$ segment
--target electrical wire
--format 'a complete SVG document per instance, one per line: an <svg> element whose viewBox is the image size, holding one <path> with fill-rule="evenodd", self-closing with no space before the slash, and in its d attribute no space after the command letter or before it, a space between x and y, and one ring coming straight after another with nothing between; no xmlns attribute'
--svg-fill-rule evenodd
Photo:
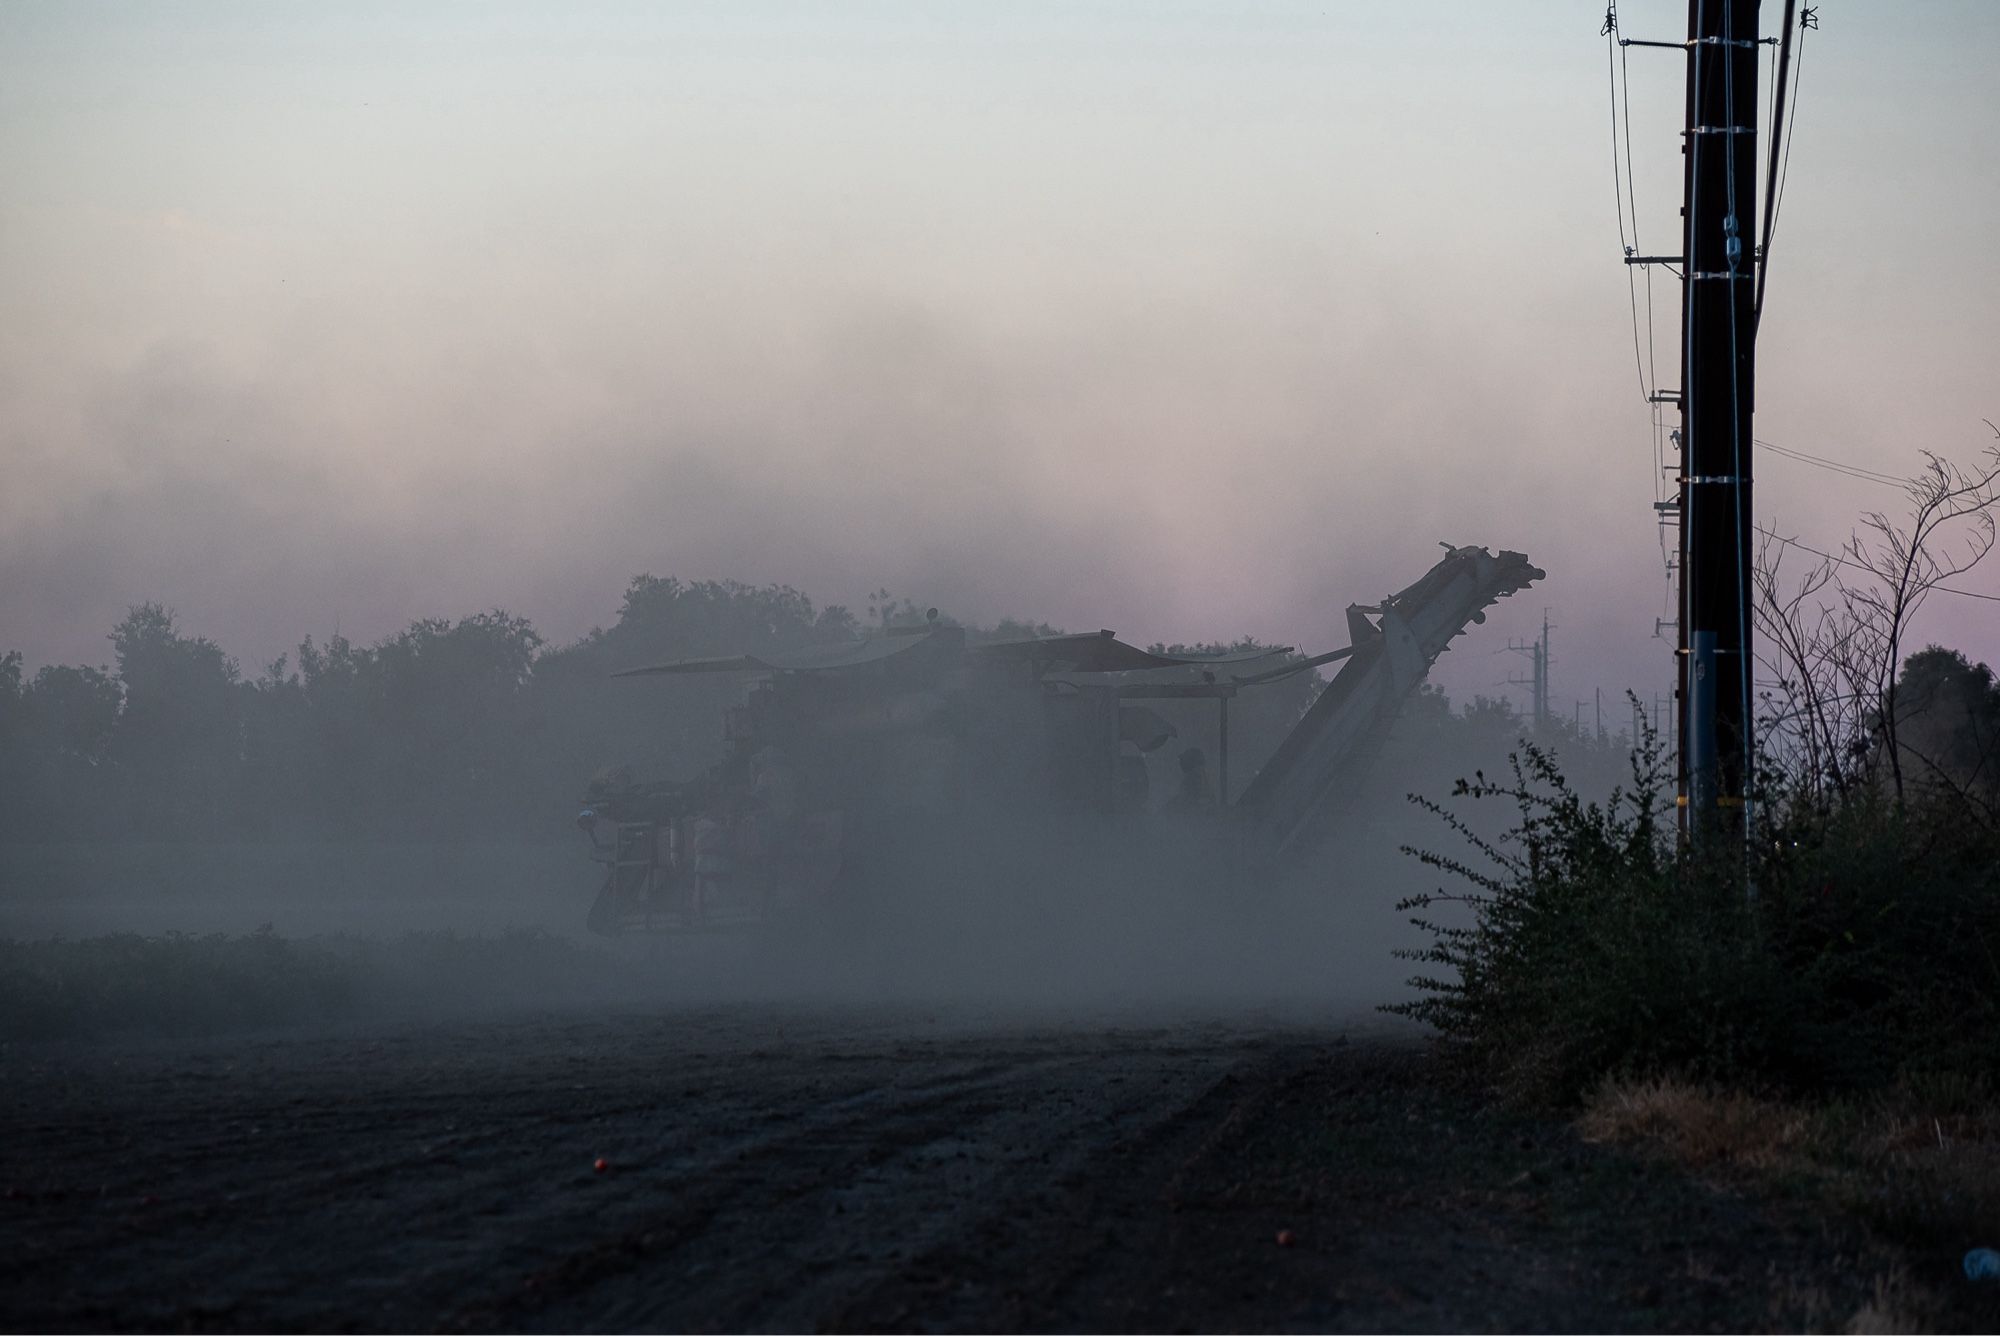
<svg viewBox="0 0 2000 1336"><path fill-rule="evenodd" d="M1636 208L1636 180L1632 160L1632 122L1629 100L1629 54L1627 48L1619 45L1619 78L1623 113L1625 156L1625 196L1632 223L1632 246L1636 252L1641 247ZM1657 371L1655 345L1655 324L1651 265L1643 266L1646 295L1646 311L1647 379L1649 391L1657 390L1659 382Z"/></svg>
<svg viewBox="0 0 2000 1336"><path fill-rule="evenodd" d="M1849 464L1791 446L1782 446L1773 440L1755 439L1757 447L1799 462L1867 482L1877 482L1883 486L1908 489L1911 480L1855 464Z"/></svg>
<svg viewBox="0 0 2000 1336"><path fill-rule="evenodd" d="M1791 108L1787 115L1786 136L1772 210L1771 224L1765 243L1767 252L1780 214L1787 181L1792 138L1797 122L1797 104L1801 82L1803 55L1805 47L1805 32L1818 28L1817 6L1806 6L1800 14L1797 35L1797 49L1793 57L1793 69L1791 77Z"/></svg>
<svg viewBox="0 0 2000 1336"><path fill-rule="evenodd" d="M1631 238L1627 234L1627 181L1620 168L1619 84L1618 73L1617 19L1615 1L1607 6L1602 32L1607 41L1607 66L1614 187L1614 202L1620 239L1621 259L1625 261L1636 373L1643 401L1651 401L1652 387L1648 382L1640 335L1636 281L1628 258L1637 253L1636 208L1632 213ZM1625 158L1629 164L1630 142L1629 113L1625 125Z"/></svg>
<svg viewBox="0 0 2000 1336"><path fill-rule="evenodd" d="M1607 68L1610 103L1615 208L1622 253L1630 255L1632 251L1627 241L1625 225L1626 213L1623 196L1623 181L1619 167L1620 158L1618 114L1618 94L1615 59L1617 26L1615 3L1608 5L1601 33L1607 40Z"/></svg>
<svg viewBox="0 0 2000 1336"><path fill-rule="evenodd" d="M1879 574L1865 563L1822 550L1779 534L1760 524L1756 530L1767 539L1812 555L1834 564ZM1940 584L1931 586L1931 591L1984 601L2000 602L2000 596Z"/></svg>
<svg viewBox="0 0 2000 1336"><path fill-rule="evenodd" d="M1782 457L1859 480L1907 490L1909 479L1844 463L1758 438L1753 441L1756 446Z"/></svg>
<svg viewBox="0 0 2000 1336"><path fill-rule="evenodd" d="M1632 127L1629 99L1629 56L1620 38L1616 0L1608 0L1601 32L1607 39L1607 69L1614 176L1614 204L1617 210L1622 255L1628 258L1639 253L1641 243L1636 206L1636 176L1633 164ZM1643 400L1648 404L1654 463L1652 483L1655 502L1664 500L1664 427L1659 404L1653 398L1658 386L1655 307L1651 266L1644 266L1645 332L1641 349L1638 281L1627 262L1628 306L1633 332L1635 364ZM1621 111L1623 142L1621 162Z"/></svg>
<svg viewBox="0 0 2000 1336"><path fill-rule="evenodd" d="M1789 58L1785 40L1793 20L1793 5L1796 0L1786 0L1786 8L1782 21L1786 29L1770 47L1771 61L1768 76L1770 82L1767 95L1767 123L1775 131L1780 124L1779 115L1779 66ZM1776 156L1779 146L1775 132L1766 149L1767 160Z"/></svg>
<svg viewBox="0 0 2000 1336"><path fill-rule="evenodd" d="M1797 88L1795 84L1788 108L1783 92L1794 65L1794 30L1798 32L1797 53L1802 57L1805 31L1817 24L1816 11L1809 6L1796 26L1794 20L1796 0L1785 0L1783 26L1773 77L1770 149L1766 155L1766 197L1753 307L1753 335L1760 326L1768 276L1768 267L1776 221L1782 201L1783 185L1780 172L1781 161L1787 172L1792 132L1796 124ZM1783 154L1778 150L1781 129L1783 133Z"/></svg>

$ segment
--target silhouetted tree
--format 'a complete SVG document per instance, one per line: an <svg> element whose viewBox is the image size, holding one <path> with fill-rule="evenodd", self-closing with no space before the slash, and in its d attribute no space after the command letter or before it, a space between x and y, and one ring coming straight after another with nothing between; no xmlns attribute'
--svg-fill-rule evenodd
<svg viewBox="0 0 2000 1336"><path fill-rule="evenodd" d="M498 609L458 620L424 619L368 649L335 635L322 648L309 637L299 646L297 682L273 672L259 688L274 708L268 713L278 735L304 737L313 757L305 786L330 824L342 829L456 833L518 815L516 802L535 727L528 695L534 657L543 640L528 621Z"/></svg>
<svg viewBox="0 0 2000 1336"><path fill-rule="evenodd" d="M733 581L684 581L645 574L631 580L613 626L593 630L573 644L544 652L534 664L534 692L543 727L541 749L547 786L542 790L549 813L577 794L595 771L617 763L643 774L686 779L721 758L723 710L740 700L743 683L737 676L612 680L613 672L678 659L777 652L858 638L863 628L840 604L817 610L808 597L787 585L753 586Z"/></svg>
<svg viewBox="0 0 2000 1336"><path fill-rule="evenodd" d="M154 602L133 607L110 634L125 702L109 750L122 767L131 790L127 809L138 828L151 835L176 838L208 833L227 825L240 753L237 664L211 640L179 634L171 611Z"/></svg>
<svg viewBox="0 0 2000 1336"><path fill-rule="evenodd" d="M1962 653L1933 645L1909 657L1902 667L1895 699L1900 723L1895 734L1904 755L1903 770L1913 787L1940 787L1974 800L1991 816L1995 791L2000 788L2000 690L1988 665L1971 663Z"/></svg>

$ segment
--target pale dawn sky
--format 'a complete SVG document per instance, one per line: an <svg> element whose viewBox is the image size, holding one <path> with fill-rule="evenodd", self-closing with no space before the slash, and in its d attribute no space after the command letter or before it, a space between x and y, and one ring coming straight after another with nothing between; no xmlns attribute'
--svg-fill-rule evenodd
<svg viewBox="0 0 2000 1336"><path fill-rule="evenodd" d="M633 573L783 582L857 608L879 586L979 621L1015 615L1169 641L1254 635L1322 650L1345 642L1341 609L1413 580L1445 541L1524 549L1551 577L1458 644L1437 675L1457 696L1486 691L1521 664L1495 651L1552 612L1557 706L1603 689L1668 690L1672 657L1653 620L1671 613L1652 512L1656 475L1619 250L1602 3L1234 4L97 5L12 2L0 25L0 644L39 662L106 662L105 634L130 603L158 599L255 669L309 632L372 640L420 617L505 606L562 642L610 619ZM1991 239L2000 215L2000 4L1827 4L1802 53L1798 117L1761 338L1758 437L1877 471L1905 473L1923 445L1970 462L2000 422L2000 289ZM1629 52L1639 240L1649 252L1677 250L1682 55ZM1759 513L1785 532L1828 545L1895 493L1760 451ZM1938 598L1923 631L1979 658L2000 661L2000 603ZM1628 36L1679 38L1686 6L1635 0L1619 7ZM1659 382L1677 383L1675 283L1654 283ZM2000 596L2000 559L1960 583Z"/></svg>

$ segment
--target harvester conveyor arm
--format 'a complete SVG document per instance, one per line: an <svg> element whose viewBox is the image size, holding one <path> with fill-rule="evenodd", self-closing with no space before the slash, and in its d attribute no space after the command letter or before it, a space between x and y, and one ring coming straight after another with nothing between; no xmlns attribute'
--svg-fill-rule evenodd
<svg viewBox="0 0 2000 1336"><path fill-rule="evenodd" d="M1448 554L1418 581L1372 608L1351 605L1347 615L1354 642L1349 648L1238 683L1274 680L1285 673L1344 658L1345 663L1232 806L1253 864L1267 866L1304 851L1323 832L1343 801L1354 793L1402 704L1453 638L1484 618L1484 608L1545 576L1520 553L1504 551L1495 555L1480 547L1448 548Z"/></svg>

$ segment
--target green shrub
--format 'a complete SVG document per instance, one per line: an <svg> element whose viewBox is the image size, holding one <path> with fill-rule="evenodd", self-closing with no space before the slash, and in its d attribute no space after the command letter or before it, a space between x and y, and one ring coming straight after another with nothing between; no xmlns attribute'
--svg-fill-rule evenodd
<svg viewBox="0 0 2000 1336"><path fill-rule="evenodd" d="M2000 1071L2000 842L1991 828L1943 805L1898 804L1864 792L1830 808L1789 796L1772 780L1748 845L1711 840L1701 857L1678 840L1656 740L1648 738L1633 757L1633 782L1600 804L1581 800L1547 752L1530 745L1511 759L1510 782L1460 781L1458 796L1511 799L1518 813L1513 829L1495 840L1481 836L1441 803L1413 797L1463 838L1470 852L1460 856L1405 849L1461 886L1404 901L1430 944L1400 953L1429 967L1416 1000L1388 1008L1433 1025L1447 1048L1514 1094L1573 1101L1608 1075L1668 1074L1803 1090L1874 1086L1914 1072L1956 1072L1982 1080Z"/></svg>

